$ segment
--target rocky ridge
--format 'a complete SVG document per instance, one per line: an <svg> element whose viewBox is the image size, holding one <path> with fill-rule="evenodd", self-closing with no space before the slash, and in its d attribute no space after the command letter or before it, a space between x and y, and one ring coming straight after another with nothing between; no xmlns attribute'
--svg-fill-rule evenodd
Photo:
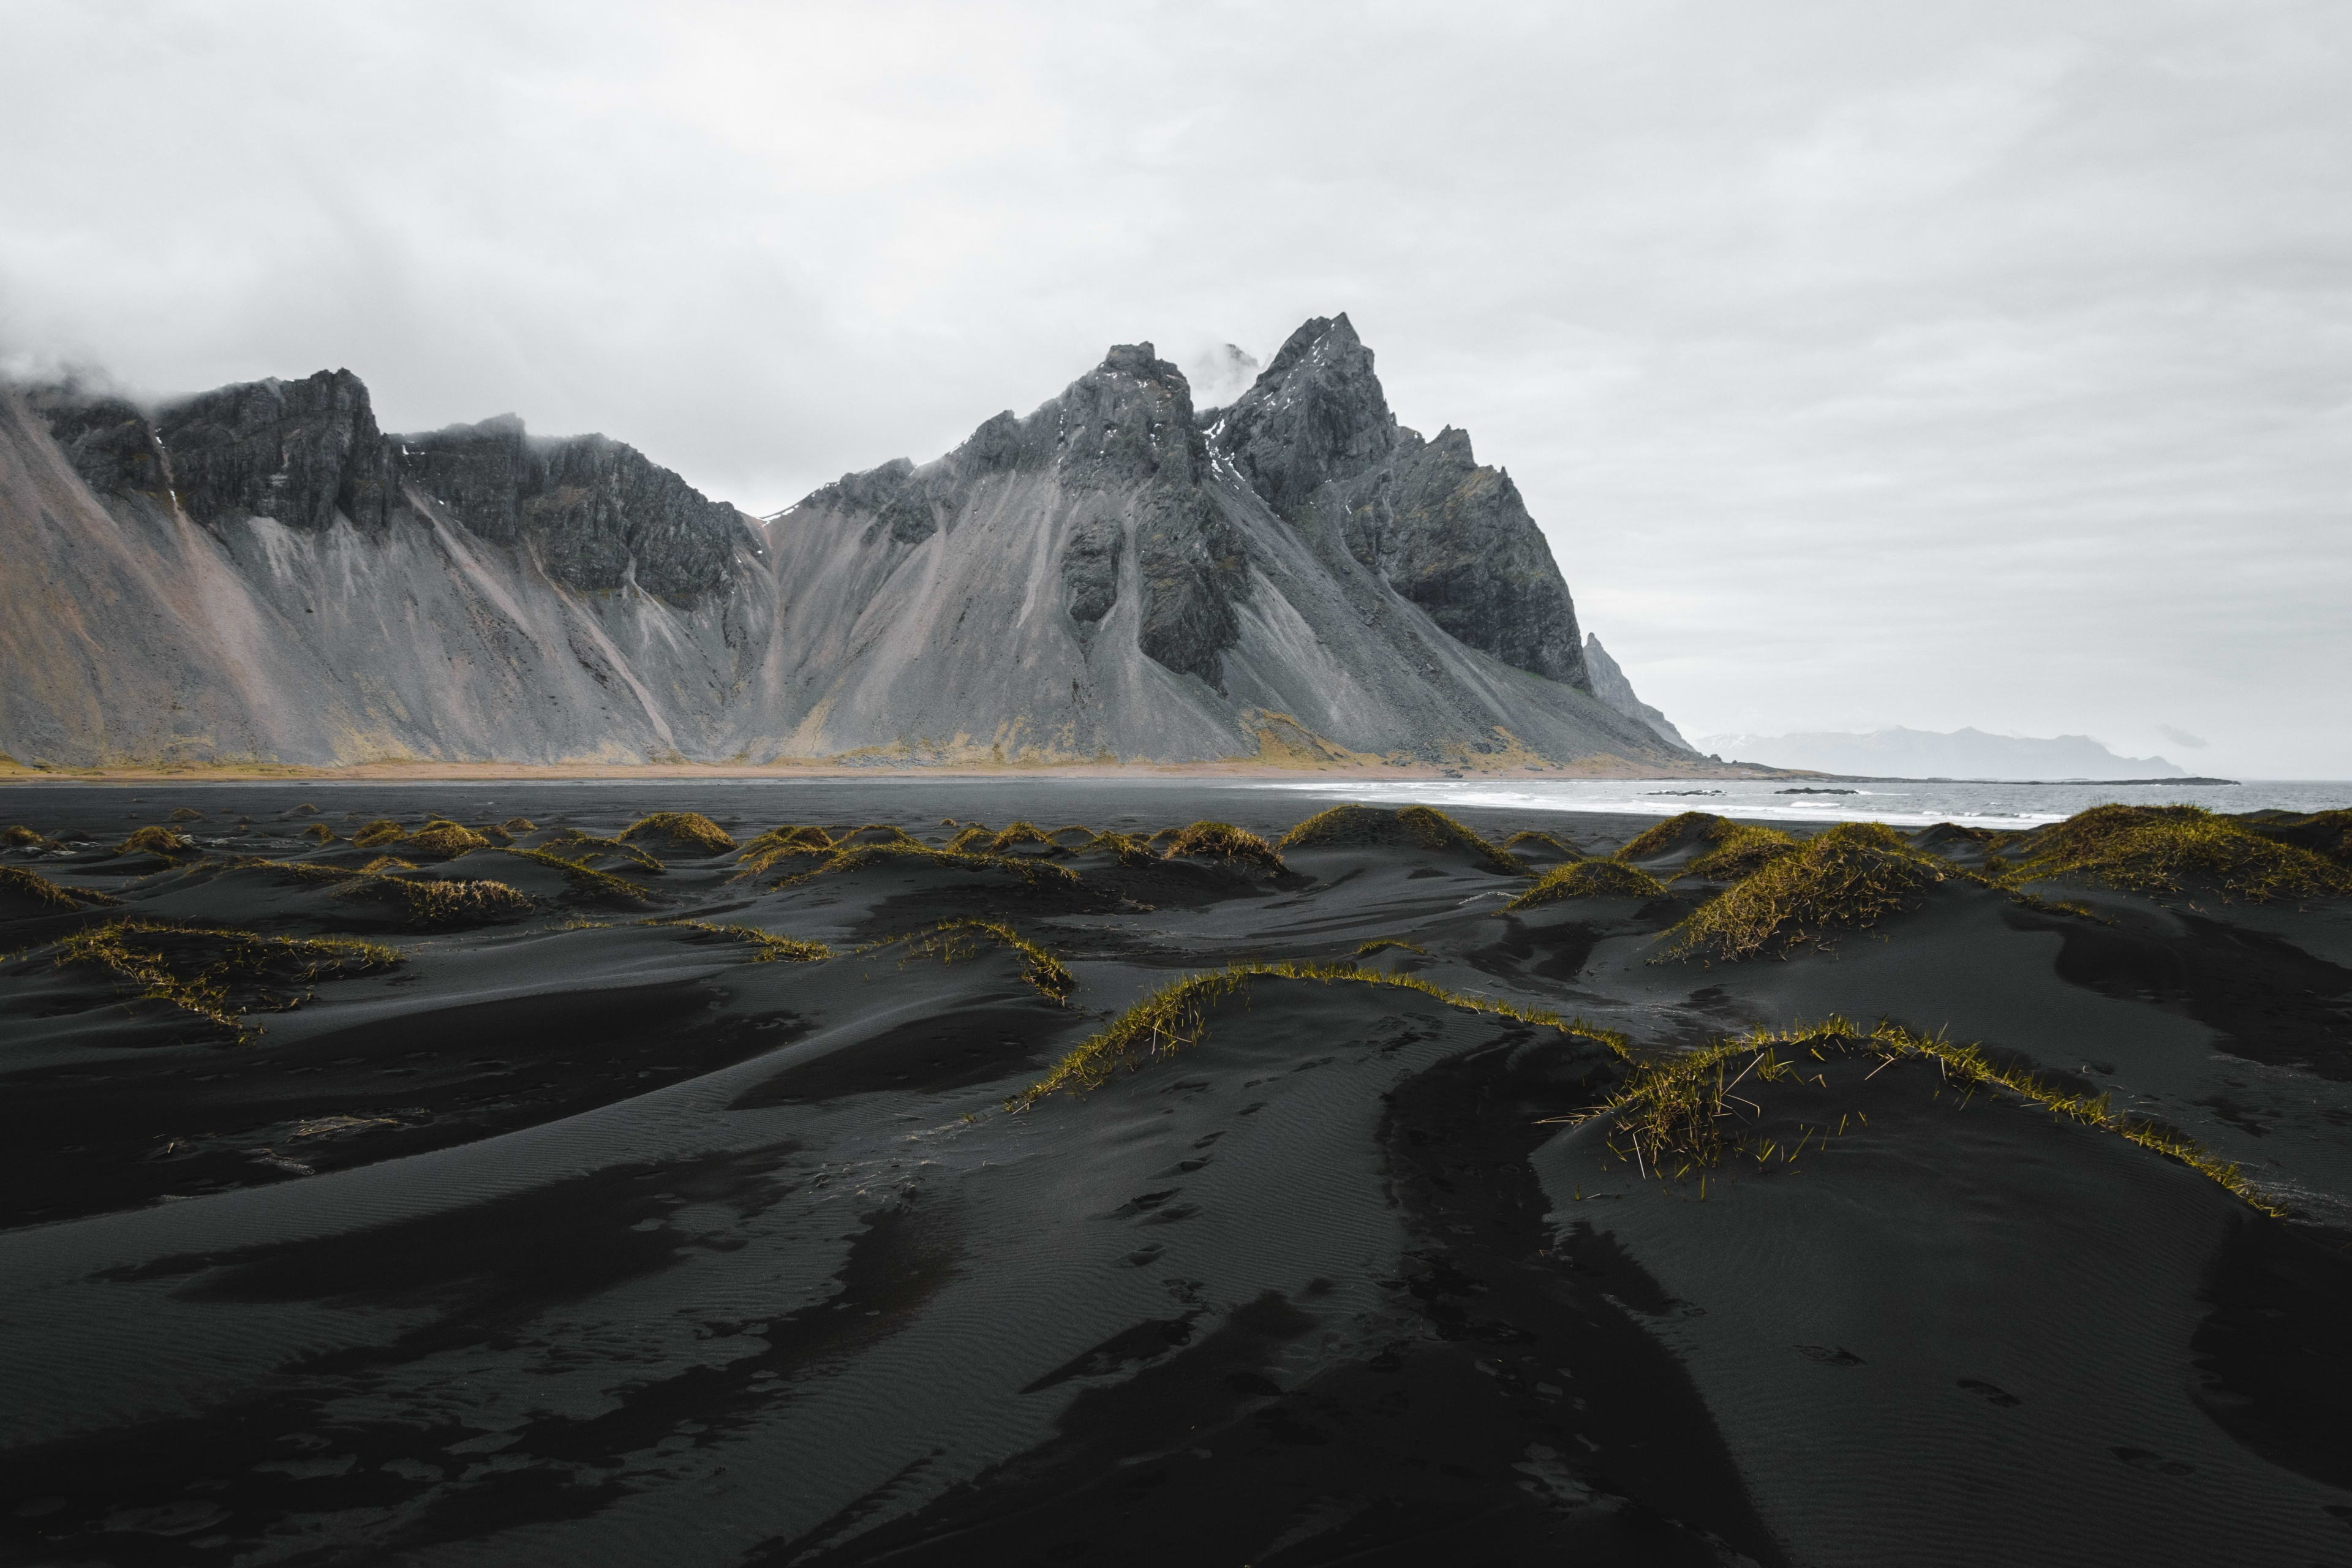
<svg viewBox="0 0 2352 1568"><path fill-rule="evenodd" d="M1678 747L1689 748L1689 743L1661 710L1641 700L1622 668L1602 646L1596 635L1588 634L1584 647L1585 663L1593 694L1620 713L1645 723L1667 742Z"/></svg>
<svg viewBox="0 0 2352 1568"><path fill-rule="evenodd" d="M1026 417L1001 413L930 464L899 459L840 479L761 522L706 499L673 473L604 437L534 437L511 416L404 437L380 433L364 386L346 370L231 387L153 408L68 387L19 389L0 399L0 534L36 590L0 608L0 650L43 675L0 692L0 748L26 760L262 759L320 764L393 757L547 761L861 759L880 763L1262 760L1402 765L1674 767L1695 759L1675 738L1595 698L1568 588L1507 473L1478 465L1462 431L1423 440L1390 414L1368 351L1344 316L1308 321L1229 408L1198 415L1184 376L1147 344L1123 345Z"/></svg>

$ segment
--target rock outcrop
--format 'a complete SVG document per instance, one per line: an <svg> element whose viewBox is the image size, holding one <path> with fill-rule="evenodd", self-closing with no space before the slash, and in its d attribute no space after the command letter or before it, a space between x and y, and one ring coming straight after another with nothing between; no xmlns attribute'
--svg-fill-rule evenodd
<svg viewBox="0 0 2352 1568"><path fill-rule="evenodd" d="M1294 333L1255 384L1213 423L1210 440L1279 515L1305 531L1336 532L1351 555L1458 641L1520 668L1589 691L1573 603L1547 542L1507 472L1477 465L1467 432L1447 427L1431 441L1395 422L1373 371L1373 357L1344 316L1309 321Z"/></svg>
<svg viewBox="0 0 2352 1568"><path fill-rule="evenodd" d="M1618 712L1645 723L1662 738L1675 747L1688 749L1690 745L1661 710L1641 700L1622 668L1601 645L1596 635L1588 634L1584 648L1585 663L1593 694Z"/></svg>
<svg viewBox="0 0 2352 1568"><path fill-rule="evenodd" d="M1147 344L1123 345L1029 415L998 414L945 457L850 473L763 522L748 519L616 441L533 437L511 416L409 437L380 435L363 386L345 371L228 388L153 409L70 388L19 389L0 397L0 552L13 563L0 638L14 679L0 688L0 751L40 762L264 759L320 764L386 757L538 761L864 759L880 763L1266 760L1371 766L1421 763L1538 769L1608 759L1631 771L1694 762L1679 742L1595 698L1568 589L1508 475L1479 465L1461 431L1426 440L1394 423L1366 350L1344 316L1307 322L1231 407L1203 421L1184 376Z"/></svg>

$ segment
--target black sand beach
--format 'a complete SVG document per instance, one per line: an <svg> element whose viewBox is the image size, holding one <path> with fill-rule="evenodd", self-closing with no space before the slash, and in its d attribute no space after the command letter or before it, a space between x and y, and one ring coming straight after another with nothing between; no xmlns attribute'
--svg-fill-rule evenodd
<svg viewBox="0 0 2352 1568"><path fill-rule="evenodd" d="M1 877L0 1561L47 1563L2352 1563L2352 901L2332 884L2155 886L2058 865L2056 834L1850 836L1890 890L1867 923L1776 927L1736 958L1677 924L1814 853L1714 823L1595 816L1347 816L1282 845L1315 807L1284 793L1192 782L892 777L752 784L480 783L9 786ZM2341 877L2340 824L2203 819L2263 875ZM1695 1119L1669 1114L1673 1068L1714 1052ZM1574 896L1517 901L1543 873L1588 861ZM1165 986L1238 963L1260 967L1130 1012Z"/></svg>

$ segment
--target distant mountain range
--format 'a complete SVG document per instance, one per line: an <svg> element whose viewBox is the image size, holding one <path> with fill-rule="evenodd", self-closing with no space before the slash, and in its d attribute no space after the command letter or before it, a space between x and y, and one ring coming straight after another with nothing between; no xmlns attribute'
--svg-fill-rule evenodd
<svg viewBox="0 0 2352 1568"><path fill-rule="evenodd" d="M2038 780L2104 780L2182 777L2187 772L2163 757L2123 758L2089 736L2071 735L2042 739L1993 735L1968 727L1953 732L1929 732L1897 727L1866 733L1810 732L1775 736L1720 735L1703 737L1696 746L1719 756L1789 768L1866 776Z"/></svg>
<svg viewBox="0 0 2352 1568"><path fill-rule="evenodd" d="M1273 761L1650 771L1704 763L1580 628L1568 585L1507 473L1478 463L1462 430L1424 438L1392 417L1367 350L1345 316L1307 321L1230 406L1196 413L1185 378L1147 343L1122 346L1025 417L1000 413L946 457L855 472L764 520L709 500L631 447L599 436L547 439L509 416L406 437L380 434L365 386L347 370L237 385L154 407L58 384L0 392L0 751L41 764L255 760L322 765L388 759L566 762L843 760L900 763Z"/></svg>

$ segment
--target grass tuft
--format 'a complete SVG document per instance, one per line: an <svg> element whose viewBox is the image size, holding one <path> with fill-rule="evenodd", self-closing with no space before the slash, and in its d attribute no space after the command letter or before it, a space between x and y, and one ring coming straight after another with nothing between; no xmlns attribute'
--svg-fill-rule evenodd
<svg viewBox="0 0 2352 1568"><path fill-rule="evenodd" d="M642 817L623 830L618 837L625 842L643 837L661 838L673 845L684 844L702 850L708 856L730 852L738 847L737 841L708 816L698 813L662 812Z"/></svg>
<svg viewBox="0 0 2352 1568"><path fill-rule="evenodd" d="M377 819L365 824L353 833L352 841L356 847L372 848L400 842L407 837L406 831L399 823L387 819Z"/></svg>
<svg viewBox="0 0 2352 1568"><path fill-rule="evenodd" d="M1686 862L1678 875L1700 879L1728 882L1741 880L1774 861L1797 851L1800 842L1785 832L1767 826L1720 821L1706 835L1716 847Z"/></svg>
<svg viewBox="0 0 2352 1568"><path fill-rule="evenodd" d="M2073 876L2126 891L2152 894L2210 889L2226 901L2266 901L2352 894L2352 871L2295 843L2283 842L2252 829L2244 823L2193 805L2144 806L2108 805L2092 808L2033 835L2024 842L2025 856L2004 879L2011 884Z"/></svg>
<svg viewBox="0 0 2352 1568"><path fill-rule="evenodd" d="M34 904L53 912L75 912L86 906L111 906L119 901L105 893L78 889L69 889L39 874L20 867L0 867L0 896Z"/></svg>
<svg viewBox="0 0 2352 1568"><path fill-rule="evenodd" d="M194 850L191 841L168 827L150 824L137 829L117 847L116 854L149 853L170 858Z"/></svg>
<svg viewBox="0 0 2352 1568"><path fill-rule="evenodd" d="M1505 874L1526 875L1528 869L1521 861L1445 813L1425 805L1410 805L1392 812L1352 803L1330 807L1293 826L1276 844L1279 849L1402 844L1428 850L1459 850L1472 855L1485 868Z"/></svg>
<svg viewBox="0 0 2352 1568"><path fill-rule="evenodd" d="M1205 1035L1207 1011L1213 1003L1259 979L1275 979L1328 984L1357 984L1416 991L1449 1005L1475 1013L1503 1016L1595 1041L1623 1059L1629 1052L1623 1035L1549 1011L1480 994L1453 991L1415 975L1369 969L1349 964L1285 961L1234 963L1225 968L1181 977L1150 993L1100 1031L1074 1047L1045 1078L1006 1101L1007 1110L1023 1110L1058 1090L1084 1091L1099 1086L1119 1070L1133 1071L1164 1053L1171 1054L1198 1042Z"/></svg>
<svg viewBox="0 0 2352 1568"><path fill-rule="evenodd" d="M682 928L711 933L752 945L755 950L752 962L815 962L832 958L835 952L824 943L778 935L747 924L713 922L696 920L648 921L647 925ZM602 922L584 922L601 927Z"/></svg>
<svg viewBox="0 0 2352 1568"><path fill-rule="evenodd" d="M1689 809L1664 819L1633 837L1613 853L1615 859L1629 862L1669 853L1695 837L1712 837L1712 830L1725 825L1725 819L1715 814Z"/></svg>
<svg viewBox="0 0 2352 1568"><path fill-rule="evenodd" d="M31 827L20 825L12 825L0 831L0 842L13 847L47 847L48 841L39 833Z"/></svg>
<svg viewBox="0 0 2352 1568"><path fill-rule="evenodd" d="M1833 929L1863 929L1913 903L1926 889L1960 873L1940 858L1916 848L1881 823L1857 822L1840 825L1779 857L1693 913L1667 934L1678 938L1655 963L1696 956L1737 962L1768 951L1781 952L1815 942Z"/></svg>
<svg viewBox="0 0 2352 1568"><path fill-rule="evenodd" d="M1161 854L1163 858L1192 858L1248 864L1279 876L1288 868L1274 847L1258 836L1228 824L1201 820L1177 831Z"/></svg>
<svg viewBox="0 0 2352 1568"><path fill-rule="evenodd" d="M799 857L829 855L835 849L832 837L822 827L812 825L787 825L768 830L746 844L737 861L739 877L758 875L774 868L780 862Z"/></svg>
<svg viewBox="0 0 2352 1568"><path fill-rule="evenodd" d="M490 847L490 840L485 836L453 821L436 819L404 840L402 846L406 851L437 858L448 858L478 849Z"/></svg>
<svg viewBox="0 0 2352 1568"><path fill-rule="evenodd" d="M1120 866L1132 869L1146 868L1158 863L1159 858L1148 838L1136 835L1107 832L1096 836L1081 847L1081 853L1107 853L1112 855Z"/></svg>
<svg viewBox="0 0 2352 1568"><path fill-rule="evenodd" d="M917 935L910 942L908 957L935 956L950 963L992 943L1013 949L1023 958L1024 976L1029 984L1048 1000L1065 1005L1077 986L1076 977L1046 950L1002 922L975 919L947 922Z"/></svg>
<svg viewBox="0 0 2352 1568"><path fill-rule="evenodd" d="M90 966L113 974L121 990L134 1001L160 1004L225 1031L240 1044L258 1031L243 1021L247 1013L290 1010L310 998L310 993L273 989L382 969L400 962L398 951L383 944L345 938L306 939L268 936L236 929L192 927L152 920L119 919L77 931L55 945L57 967Z"/></svg>
<svg viewBox="0 0 2352 1568"><path fill-rule="evenodd" d="M510 855L563 872L574 891L593 896L641 904L650 903L650 897L642 889L620 877L542 848L513 847L498 849L498 853Z"/></svg>
<svg viewBox="0 0 2352 1568"><path fill-rule="evenodd" d="M1778 1032L1762 1030L1639 1068L1593 1114L1609 1119L1608 1147L1621 1158L1632 1161L1645 1177L1713 1169L1738 1155L1767 1163L1777 1153L1784 1163L1800 1152L1757 1142L1746 1130L1760 1118L1760 1105L1737 1092L1751 1077L1759 1082L1792 1081L1806 1077L1796 1059L1800 1049L1817 1061L1825 1053L1877 1055L1885 1064L1906 1059L1933 1059L1947 1082L2011 1095L2063 1119L2112 1132L2187 1164L2263 1212L2284 1218L2285 1208L2250 1182L2235 1163L2224 1161L2177 1129L2114 1110L2109 1095L2084 1096L2015 1064L1994 1060L1978 1044L1956 1045L1883 1021L1869 1031L1834 1015L1820 1024Z"/></svg>
<svg viewBox="0 0 2352 1568"><path fill-rule="evenodd" d="M1638 868L1611 860L1574 860L1544 873L1532 886L1503 907L1506 913L1570 899L1593 898L1657 898L1665 895L1666 887L1654 877Z"/></svg>
<svg viewBox="0 0 2352 1568"><path fill-rule="evenodd" d="M1355 955L1360 958L1370 956L1384 951L1395 950L1427 955L1427 950L1419 944L1403 939L1379 938L1365 942L1357 948Z"/></svg>
<svg viewBox="0 0 2352 1568"><path fill-rule="evenodd" d="M305 827L302 836L320 844L335 842L337 837L331 826L324 823L313 823Z"/></svg>
<svg viewBox="0 0 2352 1568"><path fill-rule="evenodd" d="M506 884L488 879L414 879L383 875L360 878L343 890L346 895L386 897L403 907L410 924L424 928L480 923L520 917L536 908L532 899Z"/></svg>

